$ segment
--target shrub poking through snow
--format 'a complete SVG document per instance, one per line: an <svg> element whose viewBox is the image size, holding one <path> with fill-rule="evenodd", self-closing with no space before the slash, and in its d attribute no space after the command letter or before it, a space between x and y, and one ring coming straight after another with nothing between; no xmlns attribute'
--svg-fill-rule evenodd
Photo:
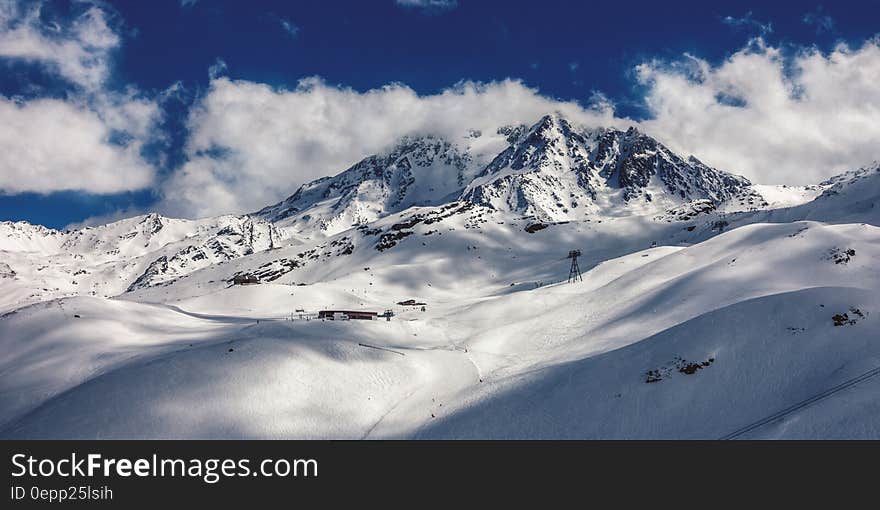
<svg viewBox="0 0 880 510"><path fill-rule="evenodd" d="M835 314L832 318L835 326L841 326L849 324L855 324L856 321L850 319L847 313L841 314Z"/></svg>
<svg viewBox="0 0 880 510"><path fill-rule="evenodd" d="M675 357L673 361L657 369L648 370L645 374L645 383L651 383L658 382L671 376L676 372L688 375L692 375L701 370L708 367L715 362L715 358L711 357L704 361L698 362L689 361L680 357Z"/></svg>
<svg viewBox="0 0 880 510"><path fill-rule="evenodd" d="M835 314L832 318L834 325L835 326L854 325L861 319L865 318L865 314L859 309L854 307L851 307L848 312L850 313Z"/></svg>
<svg viewBox="0 0 880 510"><path fill-rule="evenodd" d="M663 377L662 373L658 370L649 370L646 374L646 383L650 383L662 381Z"/></svg>
<svg viewBox="0 0 880 510"><path fill-rule="evenodd" d="M851 261L852 258L855 257L856 253L854 249L843 249L835 247L828 251L828 254L825 260L832 260L836 264L846 264Z"/></svg>

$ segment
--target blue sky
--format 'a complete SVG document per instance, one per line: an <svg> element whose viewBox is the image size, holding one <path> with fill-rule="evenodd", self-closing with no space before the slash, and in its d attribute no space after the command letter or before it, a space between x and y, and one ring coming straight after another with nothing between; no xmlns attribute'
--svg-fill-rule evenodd
<svg viewBox="0 0 880 510"><path fill-rule="evenodd" d="M321 159L322 147L306 160L302 150L331 142L310 138L286 148L292 153L267 156L274 132L250 140L224 138L216 124L226 122L223 108L246 113L255 106L267 116L241 121L247 126L279 125L280 133L298 137L296 125L283 124L304 110L303 101L330 101L336 109L352 104L351 123L399 104L422 109L422 98L436 97L464 82L516 84L476 92L487 97L474 108L493 108L492 94L511 94L529 105L573 101L588 111L598 103L613 105L612 118L644 123L660 139L744 175L795 183L869 161L870 133L838 140L830 131L856 130L856 122L800 137L789 135L784 126L806 124L834 113L824 95L838 89L857 112L872 108L877 97L870 85L847 87L858 69L874 63L880 0L829 2L637 2L381 0L307 2L194 0L86 2L0 0L0 89L10 129L0 139L19 149L1 154L0 220L26 220L59 228L91 218L91 222L157 209L168 214L191 216L252 210L290 193L304 181L336 170L381 143L340 130L352 153ZM703 96L708 90L720 102L705 107L712 126L774 125L779 136L772 146L735 150L715 145L731 136L723 131L678 138L683 126L695 124L689 104L676 103L683 95ZM821 163L802 174L762 171L753 154L787 163L807 144L825 151L802 156ZM792 104L762 98L762 72L772 73L772 64L779 67ZM382 96L382 107L371 111L372 91L397 83L399 88ZM260 180L251 196L231 198L229 188ZM65 122L83 138L66 145ZM303 89L300 80L320 76L318 85ZM689 85L676 79L704 72ZM811 78L796 82L801 66ZM523 107L523 120L539 106ZM832 54L842 46L846 49L839 60ZM748 83L749 69L754 69L754 84Z"/></svg>

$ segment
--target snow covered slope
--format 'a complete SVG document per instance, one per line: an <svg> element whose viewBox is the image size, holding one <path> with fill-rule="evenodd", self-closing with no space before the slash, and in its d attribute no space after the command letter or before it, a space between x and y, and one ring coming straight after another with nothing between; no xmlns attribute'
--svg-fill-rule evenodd
<svg viewBox="0 0 880 510"><path fill-rule="evenodd" d="M1 362L9 390L2 395L5 437L721 437L880 365L877 286L880 239L877 226L805 223L759 224L733 230L689 247L656 247L597 264L579 284L526 285L481 296L477 288L468 296L422 286L416 296L429 302L428 311L404 310L393 321L356 322L286 321L290 309L311 304L374 307L394 299L379 288L364 297L351 279L299 287L276 285L228 288L180 302L180 308L82 298L31 307L0 319L2 338L12 338ZM877 399L869 384L825 401L835 412L805 425L798 410L783 419L807 438L817 430L838 437L877 437ZM77 357L67 370L28 370L36 363L70 358ZM776 425L749 432L749 438L786 433ZM394 285L393 272L373 282ZM837 253L855 251L847 262L838 262ZM212 309L221 313L210 315L185 310Z"/></svg>
<svg viewBox="0 0 880 510"><path fill-rule="evenodd" d="M874 164L811 187L760 186L673 153L637 130L583 129L554 113L529 126L507 127L453 143L429 135L404 139L385 155L371 156L338 175L307 184L288 199L254 214L180 221L152 214L76 231L57 231L23 223L0 222L0 437L347 438L651 438L880 437L880 166ZM391 321L321 321L311 317L323 309L393 310ZM569 284L569 250L579 249L583 279ZM231 285L238 274L258 277L260 285Z"/></svg>
<svg viewBox="0 0 880 510"><path fill-rule="evenodd" d="M826 189L813 201L796 206L793 211L787 212L792 217L803 217L829 222L859 221L874 224L880 224L880 162L860 169L842 174L820 184Z"/></svg>
<svg viewBox="0 0 880 510"><path fill-rule="evenodd" d="M63 296L85 295L109 297L144 286L160 284L207 266L295 241L270 223L249 217L225 216L194 221L167 218L156 214L147 214L100 226L68 231L59 231L22 222L0 222L0 254L7 271L0 281L0 312L33 303Z"/></svg>
<svg viewBox="0 0 880 510"><path fill-rule="evenodd" d="M841 174L818 185L805 187L755 187L773 202L773 206L745 210L729 204L730 208L718 208L722 212L732 212L723 215L723 219L732 227L757 222L791 222L805 219L830 223L860 222L875 225L880 224L880 162L862 168ZM799 199L798 195L812 199L806 201Z"/></svg>

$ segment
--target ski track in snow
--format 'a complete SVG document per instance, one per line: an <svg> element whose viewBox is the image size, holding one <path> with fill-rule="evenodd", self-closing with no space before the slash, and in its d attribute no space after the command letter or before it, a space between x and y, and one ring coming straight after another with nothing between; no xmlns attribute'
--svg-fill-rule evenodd
<svg viewBox="0 0 880 510"><path fill-rule="evenodd" d="M763 419L745 426L735 431L720 438L720 440L727 440L736 439L740 437L775 421L780 420L797 411L822 400L880 374L880 366L814 396L810 398L797 403Z"/></svg>

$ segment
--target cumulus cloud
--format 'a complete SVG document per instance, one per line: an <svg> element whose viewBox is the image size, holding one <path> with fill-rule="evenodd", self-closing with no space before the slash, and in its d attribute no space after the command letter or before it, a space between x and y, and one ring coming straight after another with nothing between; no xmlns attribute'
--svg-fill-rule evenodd
<svg viewBox="0 0 880 510"><path fill-rule="evenodd" d="M644 87L649 118L638 123L615 116L612 101L600 93L593 93L586 107L544 96L515 79L483 84L464 82L435 95L421 96L405 85L396 84L364 92L329 85L317 78L305 79L291 90L218 76L188 116L187 162L163 184L161 208L169 214L193 217L232 212L250 212L285 197L305 182L341 171L368 155L385 151L403 135L434 134L459 142L471 129L493 134L498 126L532 122L548 112L558 111L587 126L627 127L633 123L684 155L694 154L708 164L747 176L757 183L809 184L878 159L880 89L873 78L880 75L880 47L875 39L855 49L841 44L828 53L809 48L788 55L758 39L715 66L693 55L676 62L650 61L636 67L636 76Z"/></svg>
<svg viewBox="0 0 880 510"><path fill-rule="evenodd" d="M40 21L41 3L6 2L0 3L0 58L41 66L70 85L66 98L24 100L0 96L3 123L0 128L0 192L8 194L26 192L47 193L64 190L81 190L93 193L112 193L143 188L153 183L154 169L141 158L140 149L153 137L152 128L161 115L159 105L133 88L109 91L105 86L111 73L111 56L121 43L120 37L108 21L109 14L96 5L89 3L74 4L80 10L69 20Z"/></svg>
<svg viewBox="0 0 880 510"><path fill-rule="evenodd" d="M647 88L646 102L653 118L643 122L643 126L674 149L696 155L709 164L741 173L758 183L812 184L839 172L866 164L877 158L880 133L880 88L875 77L880 76L880 41L871 40L856 48L841 44L826 54L811 47L789 56L757 39L716 66L691 55L680 62L648 62L637 67L637 77Z"/></svg>
<svg viewBox="0 0 880 510"><path fill-rule="evenodd" d="M548 112L560 111L577 121L592 126L616 124L609 102L603 100L590 108L545 97L518 81L507 80L488 84L465 82L435 95L420 96L407 86L396 84L365 92L331 86L315 78L303 80L294 90L276 89L264 84L220 78L211 82L210 89L191 113L189 120L190 137L187 147L189 161L165 184L162 208L171 214L193 217L224 213L253 211L290 194L300 185L316 178L337 173L368 155L382 152L404 135L434 134L453 140L461 140L471 129L493 134L499 126L533 122Z"/></svg>
<svg viewBox="0 0 880 510"><path fill-rule="evenodd" d="M139 145L134 142L123 147L107 143L111 136L110 124L101 118L92 110L56 99L42 99L20 104L0 97L0 154L0 191L5 193L34 192L49 192L59 190L86 190L93 193L112 193L149 186L153 178L152 169L142 161L138 153Z"/></svg>
<svg viewBox="0 0 880 510"><path fill-rule="evenodd" d="M10 0L0 10L0 57L42 64L72 83L88 90L99 89L109 75L108 56L120 43L119 37L108 23L106 12L95 6L91 6L71 21L63 25L58 22L45 24L40 21L41 4L37 3L26 7Z"/></svg>

